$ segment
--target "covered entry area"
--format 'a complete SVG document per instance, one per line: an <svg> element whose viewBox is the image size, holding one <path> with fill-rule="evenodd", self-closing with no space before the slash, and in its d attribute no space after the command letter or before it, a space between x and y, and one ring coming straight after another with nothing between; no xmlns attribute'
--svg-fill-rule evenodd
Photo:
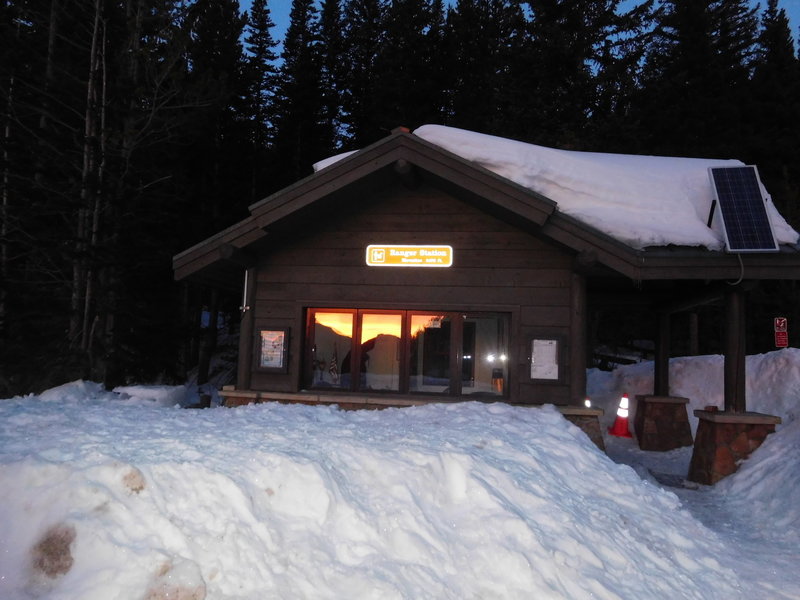
<svg viewBox="0 0 800 600"><path fill-rule="evenodd" d="M779 417L750 410L747 401L746 355L748 351L748 330L772 326L772 318L750 313L748 306L751 296L763 293L760 288L768 283L766 277L761 280L734 280L718 282L684 280L639 282L636 290L629 290L626 297L618 290L613 294L607 289L597 297L599 304L593 306L591 291L589 295L590 312L623 307L643 325L639 331L644 338L652 340L653 386L651 390L631 398L635 410L630 425L641 450L666 451L687 446L695 446L687 480L709 485L736 471L740 462L752 453L781 422ZM720 373L708 373L709 378L723 377L719 395L724 399L721 406L697 406L697 399L677 396L670 380L670 358L700 354L722 354L723 367ZM692 416L697 419L695 437L689 424ZM702 337L702 352L698 352L698 337Z"/></svg>

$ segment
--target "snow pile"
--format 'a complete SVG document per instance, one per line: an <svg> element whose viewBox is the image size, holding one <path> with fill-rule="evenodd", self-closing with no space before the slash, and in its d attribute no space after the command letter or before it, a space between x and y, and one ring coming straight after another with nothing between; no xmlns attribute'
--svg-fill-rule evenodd
<svg viewBox="0 0 800 600"><path fill-rule="evenodd" d="M719 482L707 491L707 498L688 498L707 506L701 520L705 523L717 523L721 529L729 529L736 520L745 540L752 537L760 543L768 539L770 547L757 546L752 552L760 553L771 569L783 561L789 569L798 561L797 550L800 546L800 414L800 348L788 348L768 353L746 357L746 394L748 410L779 416L782 420L775 433L743 463L735 474ZM671 394L689 398L688 413L694 434L699 421L692 412L711 404L723 408L723 378L724 356L673 357L670 361ZM621 395L651 394L653 389L653 362L618 367L611 373L591 369L588 374L588 388L593 404L605 408L605 426L612 423ZM634 441L608 437L609 454L618 460L639 461L651 470L686 476L692 448L688 447L665 453L640 453ZM794 587L788 598L800 597L800 589ZM635 417L636 401L631 403L631 422ZM648 477L647 468L636 468L640 475ZM784 597L772 589L767 597ZM761 577L756 566L754 576Z"/></svg>
<svg viewBox="0 0 800 600"><path fill-rule="evenodd" d="M192 411L136 406L63 403L56 412L52 403L28 397L0 403L2 430L0 513L1 597L17 599L26 595L82 599L118 597L266 598L466 598L470 597L631 598L735 598L742 587L723 542L680 507L677 497L639 479L632 469L612 462L551 407L529 409L475 403L349 414L332 408L272 405Z"/></svg>
<svg viewBox="0 0 800 600"><path fill-rule="evenodd" d="M163 386L153 385L149 386L137 385L135 386L122 386L113 389L113 393L120 395L120 400L135 404L150 402L159 405L168 407L177 405L182 406L187 402L187 388L183 386Z"/></svg>
<svg viewBox="0 0 800 600"><path fill-rule="evenodd" d="M788 348L764 354L746 356L746 395L748 411L780 416L785 424L800 419L800 348ZM687 407L693 435L696 431L698 421L692 411L711 405L724 409L724 357L720 355L670 358L670 395L689 398ZM613 420L622 394L627 394L631 400L631 422L635 416L636 408L635 395L652 395L654 378L652 361L617 367L612 373L592 369L588 372L587 393L593 404L605 409L604 418L608 424Z"/></svg>
<svg viewBox="0 0 800 600"><path fill-rule="evenodd" d="M752 408L783 417L784 422L736 473L715 486L692 490L662 487L648 471L686 473L691 447L666 453L642 453L633 439L607 438L608 457L552 407L526 408L484 403L446 404L380 411L345 412L334 408L265 404L230 409L182 410L171 402L184 391L140 385L105 393L97 384L75 382L35 396L0 401L0 598L145 599L377 598L720 599L751 597L800 598L800 501L800 419L796 418L800 385L800 350L791 349L748 358L748 389L763 390ZM596 405L605 398L610 419L622 391L648 393L652 380L652 363L589 375ZM672 360L672 386L697 395L692 404L713 404L720 356ZM633 468L610 460L622 456Z"/></svg>
<svg viewBox="0 0 800 600"><path fill-rule="evenodd" d="M428 141L556 202L560 211L576 218L635 248L670 245L699 246L714 250L723 249L724 241L719 219L715 219L713 229L706 226L713 198L708 168L714 166L742 166L740 161L611 154L559 150L439 125L425 125L415 130L414 134ZM761 189L767 200L767 208L779 243L796 244L799 236L776 210L766 191Z"/></svg>
<svg viewBox="0 0 800 600"><path fill-rule="evenodd" d="M733 513L745 516L751 525L751 531L760 536L784 541L793 549L800 548L800 475L800 420L796 420L781 428L768 438L769 443L763 445L748 458L734 476L722 480L714 487L718 497Z"/></svg>
<svg viewBox="0 0 800 600"><path fill-rule="evenodd" d="M42 401L58 403L85 404L90 401L98 403L116 402L129 405L153 404L166 407L175 406L185 406L195 395L185 386L145 385L120 386L109 392L105 390L102 384L83 381L75 381L46 391L37 397Z"/></svg>

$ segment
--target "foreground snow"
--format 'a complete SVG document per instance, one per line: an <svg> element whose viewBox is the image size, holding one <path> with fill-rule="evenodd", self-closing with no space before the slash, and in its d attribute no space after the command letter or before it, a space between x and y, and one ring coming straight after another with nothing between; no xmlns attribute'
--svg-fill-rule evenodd
<svg viewBox="0 0 800 600"><path fill-rule="evenodd" d="M685 473L691 448L661 454L640 452L633 441L609 437L607 457L553 408L517 408L499 404L469 403L349 413L326 407L263 405L233 409L183 410L173 404L185 401L186 389L137 386L107 393L94 384L78 382L35 396L0 401L0 597L64 599L459 598L669 599L800 598L800 449L800 419L796 419L797 402L779 414L786 422L735 474L712 488L664 488L651 474ZM636 365L611 374L589 374L599 402L616 397L633 381L644 386L646 366ZM675 386L694 386L701 403L709 403L708 373L718 356L681 360ZM793 390L800 390L800 349L757 356L762 376L793 376ZM766 411L787 405L787 398L777 399Z"/></svg>

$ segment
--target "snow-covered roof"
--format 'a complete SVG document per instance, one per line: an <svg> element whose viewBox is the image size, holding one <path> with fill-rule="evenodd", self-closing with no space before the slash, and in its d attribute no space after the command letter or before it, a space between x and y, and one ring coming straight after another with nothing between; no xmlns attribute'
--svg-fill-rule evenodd
<svg viewBox="0 0 800 600"><path fill-rule="evenodd" d="M440 125L423 125L413 132L421 138L556 202L559 210L637 249L653 246L698 246L717 251L724 247L724 239L719 219L715 219L710 229L707 224L713 198L708 168L714 166L743 166L741 161L630 155L559 150ZM766 191L762 189L777 240L782 244L796 244L800 236L777 211Z"/></svg>
<svg viewBox="0 0 800 600"><path fill-rule="evenodd" d="M713 201L709 166L742 166L741 161L662 157L564 151L442 126L424 125L412 134L402 129L364 149L332 157L315 164L316 173L249 206L249 217L173 257L176 280L190 278L215 287L240 288L238 268L251 264L255 255L247 249L265 238L273 227L283 228L283 220L367 177L400 176L404 162L457 190L484 195L496 212L542 228L545 236L621 274L637 280L681 277L689 279L723 279L741 276L741 264L718 252L712 265L707 250L720 251L725 245L719 218L710 229L706 224ZM753 256L748 262L750 279L793 279L800 267L800 248L783 248L783 252ZM777 241L786 246L796 245L800 236L780 215L762 188ZM640 251L673 247L680 252L644 252ZM412 185L413 176L404 181Z"/></svg>

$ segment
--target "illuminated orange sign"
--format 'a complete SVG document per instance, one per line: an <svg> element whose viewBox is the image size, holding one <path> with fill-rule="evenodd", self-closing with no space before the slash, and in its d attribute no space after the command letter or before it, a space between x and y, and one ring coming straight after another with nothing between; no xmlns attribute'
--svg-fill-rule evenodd
<svg viewBox="0 0 800 600"><path fill-rule="evenodd" d="M371 266L410 267L451 267L453 262L453 250L451 246L443 245L368 245L366 252L366 265Z"/></svg>

